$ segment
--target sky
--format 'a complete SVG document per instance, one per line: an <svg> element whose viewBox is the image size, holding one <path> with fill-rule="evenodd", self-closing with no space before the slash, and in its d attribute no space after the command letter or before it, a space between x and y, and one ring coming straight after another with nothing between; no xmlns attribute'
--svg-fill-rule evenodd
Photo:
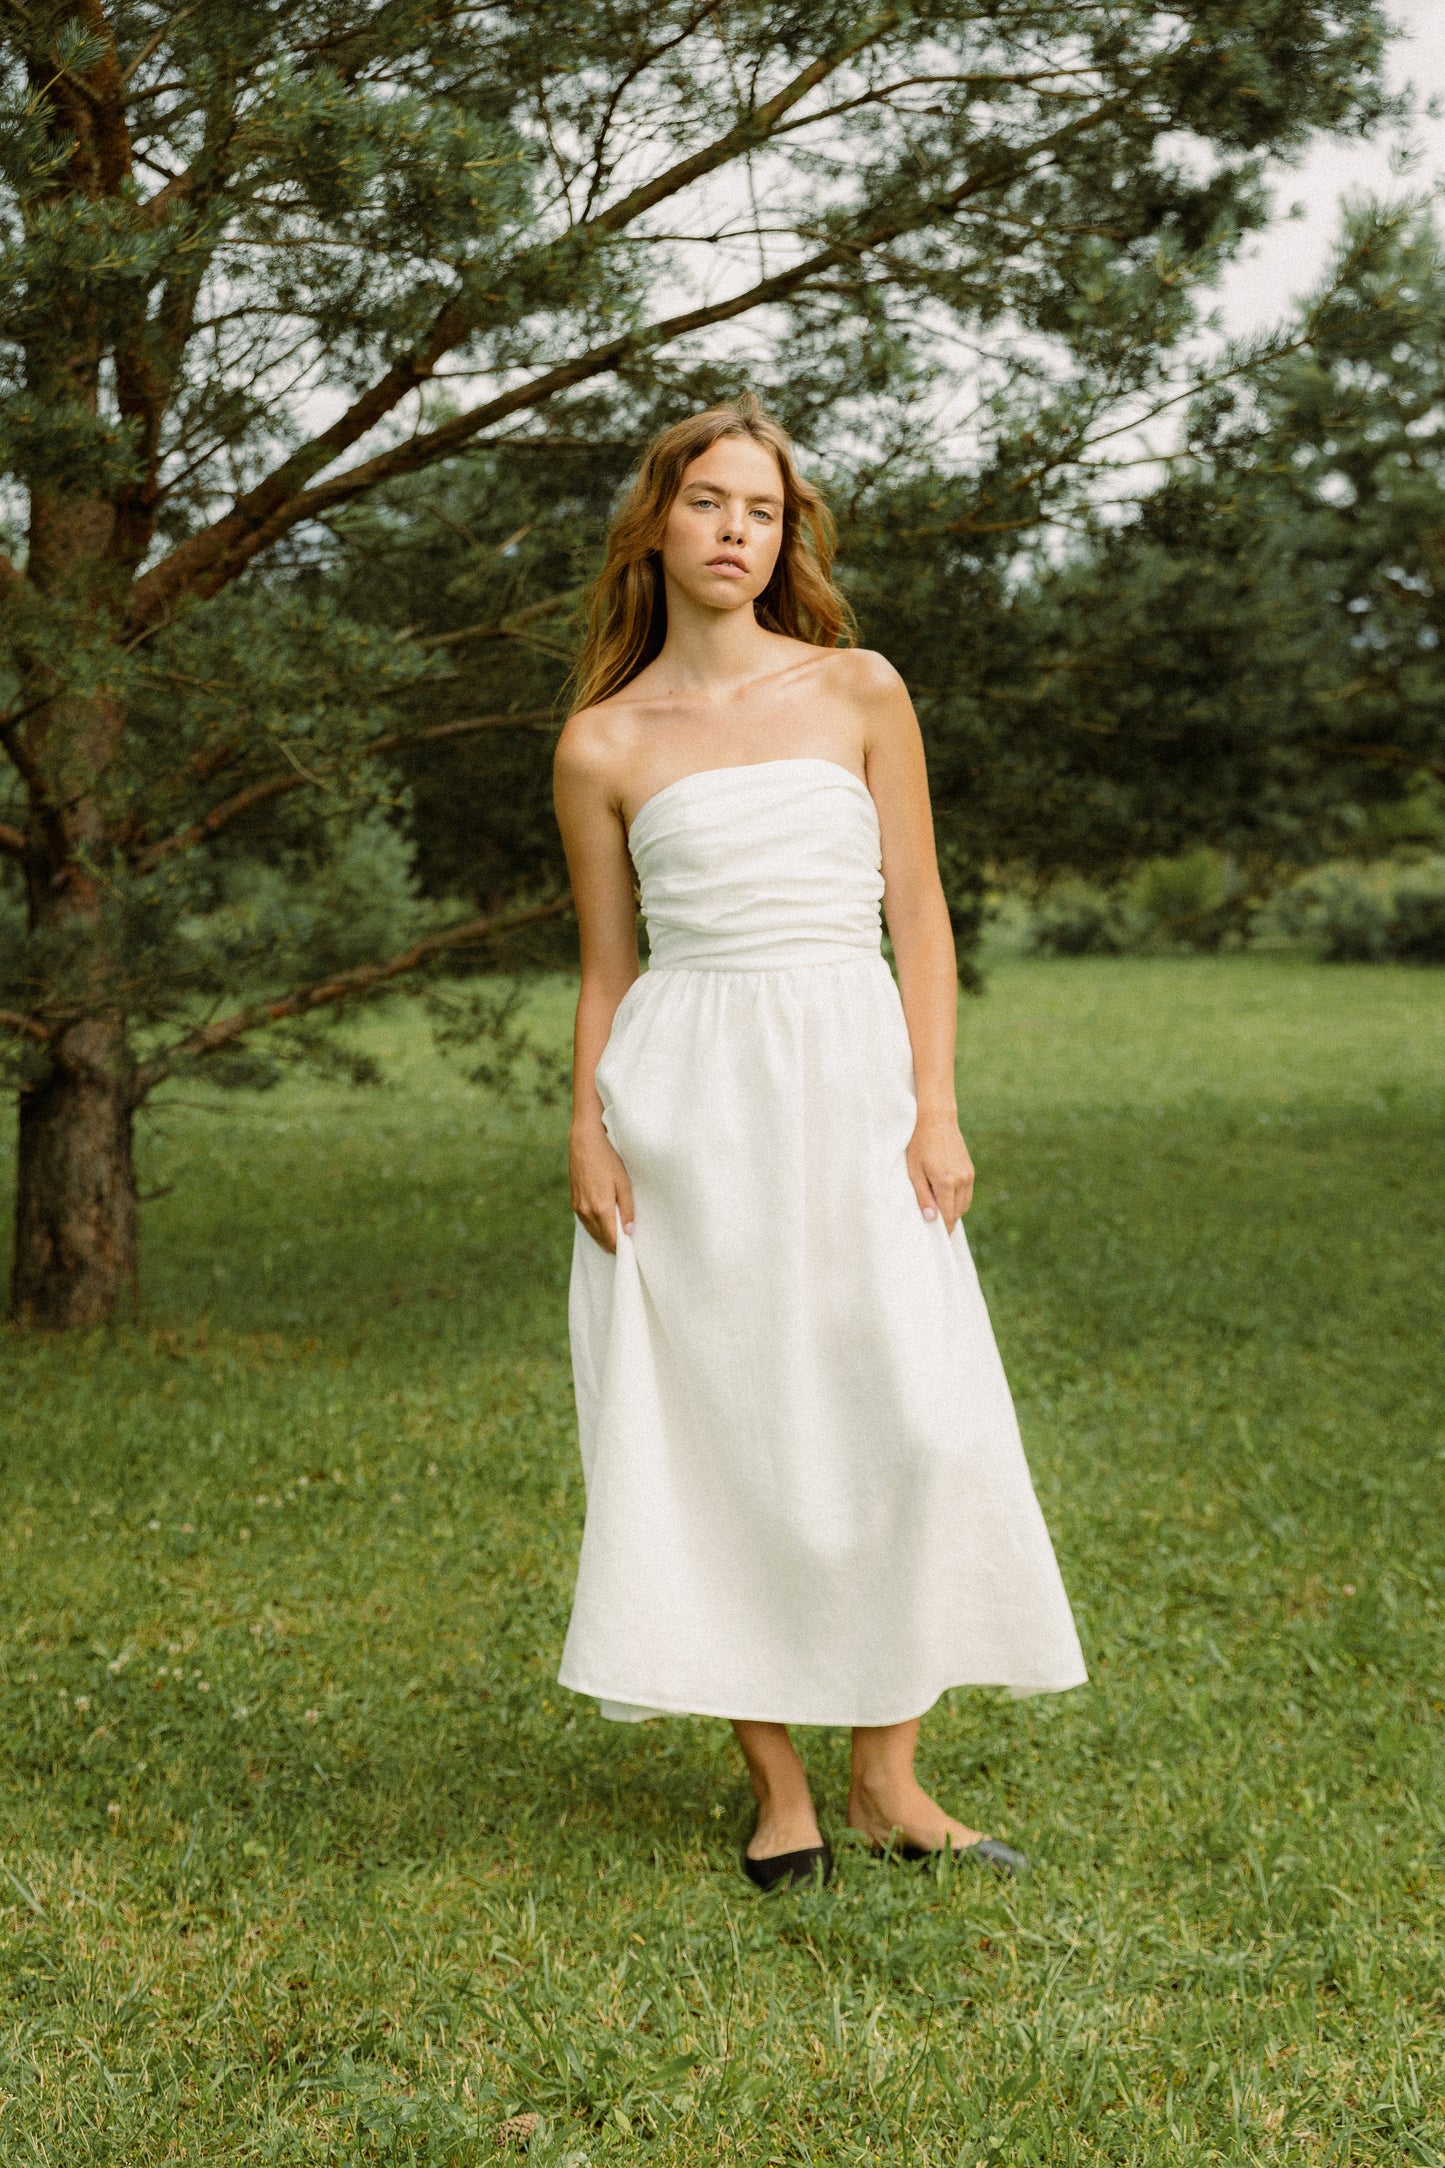
<svg viewBox="0 0 1445 2168"><path fill-rule="evenodd" d="M1445 184L1445 112L1434 118L1422 111L1405 133L1418 150L1418 160L1404 176L1391 168L1396 142L1387 136L1372 142L1321 140L1298 166L1280 171L1273 186L1275 216L1269 229L1249 245L1220 283L1218 303L1225 330L1238 337L1267 329L1286 313L1290 302L1308 290L1322 273L1338 230L1340 200L1350 193L1415 194L1432 183ZM1413 85L1423 108L1434 95L1445 110L1445 0L1392 0L1388 11L1405 34L1394 44L1388 70L1393 88ZM1294 220L1287 215L1296 204L1303 215Z"/></svg>

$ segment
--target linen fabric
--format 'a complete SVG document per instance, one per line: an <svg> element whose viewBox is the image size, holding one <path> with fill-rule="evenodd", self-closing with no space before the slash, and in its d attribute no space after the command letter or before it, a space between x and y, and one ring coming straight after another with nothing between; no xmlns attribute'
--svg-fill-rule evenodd
<svg viewBox="0 0 1445 2168"><path fill-rule="evenodd" d="M659 791L636 815L629 839L650 940L650 965L622 1001L595 1076L606 1128L632 1179L636 1229L610 1255L576 1224L568 1316L587 1507L575 1598L559 1678L620 1720L679 1712L823 1725L883 1725L919 1715L949 1686L996 1683L1023 1694L1072 1688L1087 1676L964 1232L923 1218L904 1163L917 1112L911 1051L899 995L880 948L881 853L876 808L864 782L828 759L789 759L697 772Z"/></svg>

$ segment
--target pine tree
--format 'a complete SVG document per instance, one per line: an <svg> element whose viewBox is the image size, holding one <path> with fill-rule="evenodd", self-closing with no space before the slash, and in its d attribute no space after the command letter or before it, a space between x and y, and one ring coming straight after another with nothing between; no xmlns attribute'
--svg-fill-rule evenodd
<svg viewBox="0 0 1445 2168"><path fill-rule="evenodd" d="M1188 282L1260 214L1256 160L1314 128L1365 124L1381 111L1377 0L1112 0L910 0L513 0L0 0L0 411L11 547L0 564L4 668L0 736L11 767L0 852L23 881L23 922L9 927L0 1010L20 1086L14 1311L49 1326L82 1326L113 1315L137 1273L131 1128L136 1106L185 1063L221 1060L258 1034L496 934L495 916L422 929L392 956L379 946L415 903L374 815L395 788L396 700L435 654L333 619L302 577L319 521L478 442L567 425L569 403L603 380L690 400L709 359L790 379L799 409L862 411L880 387L923 376L941 334L1074 351L1123 392L1188 320ZM237 883L225 852L244 833L273 885ZM379 882L396 908L370 914L371 954L356 956L357 905ZM320 977L258 983L280 956L325 958ZM561 909L541 895L512 916Z"/></svg>
<svg viewBox="0 0 1445 2168"><path fill-rule="evenodd" d="M1169 471L1128 516L1094 514L1093 532L1009 582L952 528L944 483L874 507L874 583L909 599L908 645L921 686L941 803L957 810L968 850L1048 877L1064 870L1109 878L1146 856L1208 844L1255 860L1260 878L1360 845L1445 799L1445 251L1432 221L1402 208L1356 207L1319 289L1289 314L1260 357L1197 400Z"/></svg>

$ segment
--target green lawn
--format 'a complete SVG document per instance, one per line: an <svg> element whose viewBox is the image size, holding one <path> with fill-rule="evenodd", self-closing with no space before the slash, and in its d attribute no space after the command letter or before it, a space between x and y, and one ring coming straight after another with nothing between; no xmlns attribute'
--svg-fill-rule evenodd
<svg viewBox="0 0 1445 2168"><path fill-rule="evenodd" d="M1440 1420L1445 987L1439 974L1245 958L1004 963L964 1017L963 1090L982 1182L973 1235L1094 1678L1087 1690L1033 1703L959 1692L925 1722L925 1772L949 1803L1035 1855L1027 1883L885 1866L845 1848L835 1890L759 1900L736 1870L749 1802L726 1727L703 1721L612 1728L554 1684L582 1510L565 1351L566 1205L560 1115L507 1118L435 1062L401 1010L370 1024L402 1081L364 1096L322 1085L159 1113L144 1143L147 1327L68 1343L0 1335L7 1384L0 1636L5 1758L0 1794L0 2156L8 2168L115 2163L469 2163L498 2157L505 2117L535 2113L532 2162L1022 2164L1445 2164ZM803 1739L836 1830L846 1740L820 1731Z"/></svg>

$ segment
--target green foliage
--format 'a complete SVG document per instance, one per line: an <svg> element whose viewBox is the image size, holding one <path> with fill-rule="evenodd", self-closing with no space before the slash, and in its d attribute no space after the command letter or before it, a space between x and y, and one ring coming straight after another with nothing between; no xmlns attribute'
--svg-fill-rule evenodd
<svg viewBox="0 0 1445 2168"><path fill-rule="evenodd" d="M1445 858L1428 863L1412 865L1397 874L1393 892L1392 953L1403 961L1445 963Z"/></svg>
<svg viewBox="0 0 1445 2168"><path fill-rule="evenodd" d="M255 896L303 857L345 858L338 829L406 796L425 892L494 909L560 878L545 788L546 731L612 494L644 437L680 410L752 379L825 460L844 444L892 464L927 434L947 336L973 345L972 386L998 440L985 491L1006 516L1039 517L1052 488L1027 479L1038 445L1149 386L1193 317L1193 292L1264 213L1259 156L1383 114L1376 0L1246 1L1223 35L1211 9L1129 0L1104 28L1077 0L1035 0L1016 18L952 0L891 12L858 0L802 12L789 0L717 11L676 0L582 8L529 0L498 13L445 5L274 7L257 0L39 0L0 23L0 94L9 120L0 167L0 446L17 511L15 576L0 578L0 657L19 721L0 819L71 804L35 830L49 871L32 889L32 918L72 860L104 883L85 931L9 954L1 999L48 1024L119 984L153 1051L217 984L178 929L236 911L237 881L196 863L246 855ZM961 937L977 917L978 823L946 833ZM275 934L274 973L306 968L293 908L253 912ZM317 879L316 910L338 918L332 948L361 953L343 882ZM720 289L689 331L672 328L663 294ZM743 168L767 216L751 239L735 229ZM774 281L737 285L740 244ZM873 610L872 636L896 648L888 611ZM261 950L240 941L237 968L260 970Z"/></svg>
<svg viewBox="0 0 1445 2168"><path fill-rule="evenodd" d="M1147 861L1128 881L1111 887L1067 877L1050 885L1027 914L1027 938L1033 949L1059 956L1114 956L1180 948L1208 952L1247 941L1301 943L1325 961L1445 963L1445 856L1328 862L1279 886L1263 900L1252 894L1229 858L1205 849L1177 857Z"/></svg>
<svg viewBox="0 0 1445 2168"><path fill-rule="evenodd" d="M1204 847L1174 858L1157 858L1147 861L1134 876L1126 891L1126 909L1146 940L1208 951L1219 948L1237 915L1231 909L1241 887L1235 869L1223 854Z"/></svg>
<svg viewBox="0 0 1445 2168"><path fill-rule="evenodd" d="M1300 346L1236 391L1202 401L1194 419L1195 443L1216 496L1228 491L1271 531L1267 551L1309 611L1315 653L1301 681L1295 734L1327 762L1375 770L1379 795L1398 796L1431 772L1439 781L1445 736L1445 588L1440 577L1445 505L1445 245L1432 219L1398 214L1381 227L1359 209L1347 217L1335 274Z"/></svg>
<svg viewBox="0 0 1445 2168"><path fill-rule="evenodd" d="M726 1726L699 1721L610 1728L554 1684L582 1512L563 1324L569 1241L560 1114L526 1120L478 1103L400 1011L369 1018L361 1041L401 1084L361 1099L302 1079L226 1118L162 1102L146 1137L148 1327L76 1341L7 1335L0 1664L7 1751L0 1787L0 2150L10 2165L469 2168L504 2159L503 2119L535 2113L542 2163L892 2164L929 2168L1200 2168L1210 2162L1397 2168L1445 2153L1439 2086L1442 1582L1437 1338L1445 1010L1421 974L1244 956L1002 965L962 1017L961 1093L982 1179L970 1228L1093 1672L1083 1692L1032 1702L954 1693L924 1720L923 1771L950 1802L1035 1855L1028 1883L882 1869L846 1845L827 1896L756 1899L736 1865L751 1802ZM844 1740L801 1734L829 1828L842 1818ZM565 1042L568 987L534 996L552 1044Z"/></svg>
<svg viewBox="0 0 1445 2168"><path fill-rule="evenodd" d="M402 643L427 659L425 671L394 701L396 728L425 733L397 757L407 794L406 829L415 842L418 874L429 894L465 896L477 909L495 908L515 894L566 879L551 797L551 753L563 714L562 689L576 651L585 586L595 572L611 507L640 438L634 417L624 430L614 404L594 400L577 416L577 438L481 448L431 473L394 486L335 520L327 563L308 576L338 615L411 636ZM575 936L566 928L540 937L534 958L569 961Z"/></svg>
<svg viewBox="0 0 1445 2168"><path fill-rule="evenodd" d="M1104 956L1121 954L1132 946L1132 931L1117 895L1097 885L1074 878L1064 878L1048 889L1031 916L1029 931L1032 945L1044 953L1062 956Z"/></svg>
<svg viewBox="0 0 1445 2168"><path fill-rule="evenodd" d="M436 923L436 913L418 901L410 848L394 826L377 813L367 820L341 826L333 851L267 863L239 855L217 865L213 908L179 921L179 935L198 952L196 975L248 990L258 983L258 971L283 957L289 973L317 979L411 944Z"/></svg>
<svg viewBox="0 0 1445 2168"><path fill-rule="evenodd" d="M427 988L424 999L436 1046L443 1054L459 1058L468 1080L512 1108L555 1106L570 1098L571 1074L570 1048L559 1048L538 1036L532 1024L529 982L522 977L499 981L486 976L461 989L438 985Z"/></svg>
<svg viewBox="0 0 1445 2168"><path fill-rule="evenodd" d="M1445 963L1445 856L1411 862L1388 861L1371 864L1336 862L1312 870L1274 898L1264 918L1265 929L1303 940L1329 961L1393 960L1420 963Z"/></svg>
<svg viewBox="0 0 1445 2168"><path fill-rule="evenodd" d="M1390 868L1364 868L1346 863L1316 868L1276 899L1265 923L1287 935L1311 941L1326 959L1334 961L1377 961L1388 955L1392 917Z"/></svg>
<svg viewBox="0 0 1445 2168"><path fill-rule="evenodd" d="M1066 876L1045 891L1030 916L1031 943L1042 952L1060 955L1114 955L1180 947L1208 953L1242 934L1249 915L1247 894L1234 863L1222 853L1204 847L1178 856L1148 859L1121 885L1106 887Z"/></svg>
<svg viewBox="0 0 1445 2168"><path fill-rule="evenodd" d="M238 1044L279 1024L295 1057L319 1048L317 1005L370 994L446 955L517 969L558 958L535 915L563 897L542 759L576 604L612 486L655 423L753 379L819 458L865 465L859 509L932 470L925 448L966 396L983 469L950 491L975 498L973 586L996 601L1012 578L1005 541L1075 503L1091 430L1155 395L1195 320L1195 294L1266 214L1263 165L1323 129L1366 129L1396 108L1382 87L1383 0L1236 0L1236 4L1032 0L1003 13L968 0L699 3L695 0L516 0L501 10L433 0L25 0L0 12L0 703L0 855L24 869L28 931L0 954L0 1027L31 1090L14 1303L58 1326L113 1316L131 1277L127 1123L134 1105L182 1068L255 1075ZM1067 763L1037 753L970 795L979 741L939 744L950 911L965 942L1019 785L1043 773L1034 826L1071 795ZM422 893L481 906L388 958L398 894L359 911L351 875L377 807L405 814ZM958 620L958 601L890 607L888 543L854 555L881 646L905 653L911 618ZM97 1190L74 1077L107 1100L111 1169ZM924 522L896 565L936 577ZM104 1230L76 1202L105 1191L117 1219ZM963 681L967 721L999 686ZM350 956L359 978L297 981ZM498 955L514 916L533 922L525 945Z"/></svg>
<svg viewBox="0 0 1445 2168"><path fill-rule="evenodd" d="M1352 212L1325 285L1273 342L1197 403L1167 480L1136 505L1080 513L1067 449L1094 421L1086 399L1026 419L981 475L940 474L926 454L887 469L852 504L845 552L866 624L905 664L926 722L941 824L976 865L1115 883L1141 862L1200 848L1297 866L1380 839L1425 840L1439 816L1425 805L1445 773L1445 657L1440 554L1445 525L1445 256L1433 225L1405 210ZM1067 550L1031 548L1025 537L1038 508L1075 531ZM1113 941L1097 908L1088 934L1075 892L1066 940Z"/></svg>
<svg viewBox="0 0 1445 2168"><path fill-rule="evenodd" d="M364 753L368 743L394 727L396 698L424 668L424 658L317 600L252 585L189 614L124 666L130 730L106 789L127 844L104 887L104 940L133 1020L140 1059L165 1046L198 1006L370 959L441 923L442 910L415 902L410 866L413 849L396 823L381 817L405 804L396 770ZM0 1004L49 1020L84 1006L96 929L54 929L19 910L20 882L7 865L4 891L17 905L0 913ZM219 806L224 817L195 847L170 847Z"/></svg>

